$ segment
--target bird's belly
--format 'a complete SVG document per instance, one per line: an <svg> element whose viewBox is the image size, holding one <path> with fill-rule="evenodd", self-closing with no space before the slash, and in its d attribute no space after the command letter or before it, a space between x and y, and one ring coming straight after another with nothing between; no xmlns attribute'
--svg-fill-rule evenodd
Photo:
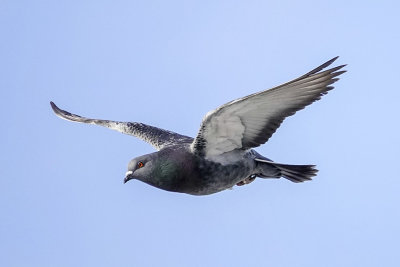
<svg viewBox="0 0 400 267"><path fill-rule="evenodd" d="M243 180L251 175L254 169L254 164L246 162L241 162L235 164L225 165L217 164L214 166L207 166L207 168L200 168L197 175L188 180L191 180L193 179L197 181L191 185L197 185L187 192L186 193L194 195L207 195L219 192L231 188L239 182Z"/></svg>

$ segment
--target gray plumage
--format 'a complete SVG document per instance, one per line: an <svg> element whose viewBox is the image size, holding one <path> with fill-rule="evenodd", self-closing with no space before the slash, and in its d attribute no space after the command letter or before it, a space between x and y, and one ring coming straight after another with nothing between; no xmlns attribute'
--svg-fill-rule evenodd
<svg viewBox="0 0 400 267"><path fill-rule="evenodd" d="M232 187L236 185L244 185L253 181L256 177L265 178L278 178L283 177L293 182L301 182L310 180L317 172L314 165L293 165L274 162L256 152L253 148L265 143L270 138L286 117L290 116L299 110L319 99L333 88L332 84L338 80L338 76L346 71L341 70L345 65L338 66L325 71L321 71L334 62L337 56L306 74L285 84L232 101L210 112L204 117L197 136L193 138L137 122L120 122L85 118L60 109L51 101L51 105L56 115L66 120L103 126L123 133L137 137L150 144L159 151L138 157L130 161L124 182L135 179L165 190L186 193L194 195L205 195L215 193Z"/></svg>

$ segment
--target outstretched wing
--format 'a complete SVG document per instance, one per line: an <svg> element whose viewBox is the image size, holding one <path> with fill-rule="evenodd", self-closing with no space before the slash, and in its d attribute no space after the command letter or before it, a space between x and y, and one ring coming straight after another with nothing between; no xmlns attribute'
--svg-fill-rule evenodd
<svg viewBox="0 0 400 267"><path fill-rule="evenodd" d="M306 74L294 80L271 89L259 92L230 102L208 113L204 118L197 136L191 145L191 147L194 153L208 157L217 156L235 149L247 149L256 147L267 142L286 117L293 115L296 111L300 110L317 100L323 95L333 88L332 84L339 79L335 78L346 71L340 71L345 65L335 67L325 71L321 71L334 62L339 57L335 57Z"/></svg>
<svg viewBox="0 0 400 267"><path fill-rule="evenodd" d="M193 138L162 129L141 123L133 122L121 122L106 120L92 119L79 116L60 109L52 102L50 102L52 108L56 115L63 119L76 122L82 123L93 124L103 126L120 132L125 134L130 135L137 137L150 144L155 148L159 150L167 146L176 144L185 143L189 143L193 142Z"/></svg>

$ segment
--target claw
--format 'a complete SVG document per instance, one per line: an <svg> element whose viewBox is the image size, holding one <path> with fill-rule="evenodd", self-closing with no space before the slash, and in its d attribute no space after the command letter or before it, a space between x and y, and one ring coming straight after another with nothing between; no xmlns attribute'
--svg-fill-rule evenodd
<svg viewBox="0 0 400 267"><path fill-rule="evenodd" d="M250 183L254 181L256 177L256 175L252 174L254 175L252 175L236 184L238 186L242 186Z"/></svg>

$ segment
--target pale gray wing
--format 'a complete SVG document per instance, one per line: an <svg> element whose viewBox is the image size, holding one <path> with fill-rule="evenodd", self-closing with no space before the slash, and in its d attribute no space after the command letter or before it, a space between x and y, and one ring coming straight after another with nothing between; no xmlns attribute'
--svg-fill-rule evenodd
<svg viewBox="0 0 400 267"><path fill-rule="evenodd" d="M52 102L50 102L52 108L56 115L63 119L76 122L82 123L93 124L103 126L120 132L125 134L134 136L150 144L155 148L159 150L167 146L184 143L193 143L193 138L162 129L141 123L133 122L121 122L106 120L92 119L79 116L60 109Z"/></svg>
<svg viewBox="0 0 400 267"><path fill-rule="evenodd" d="M251 148L256 147L267 142L285 118L292 115L297 111L302 109L317 100L323 95L333 88L332 84L339 79L335 78L346 71L340 71L345 65L339 66L325 71L321 71L334 62L338 58L336 57L306 74L294 80L271 89L259 92L230 102L210 112L204 117L199 131L191 146L193 152L209 158L213 156L217 156L236 149L241 149L245 150Z"/></svg>

